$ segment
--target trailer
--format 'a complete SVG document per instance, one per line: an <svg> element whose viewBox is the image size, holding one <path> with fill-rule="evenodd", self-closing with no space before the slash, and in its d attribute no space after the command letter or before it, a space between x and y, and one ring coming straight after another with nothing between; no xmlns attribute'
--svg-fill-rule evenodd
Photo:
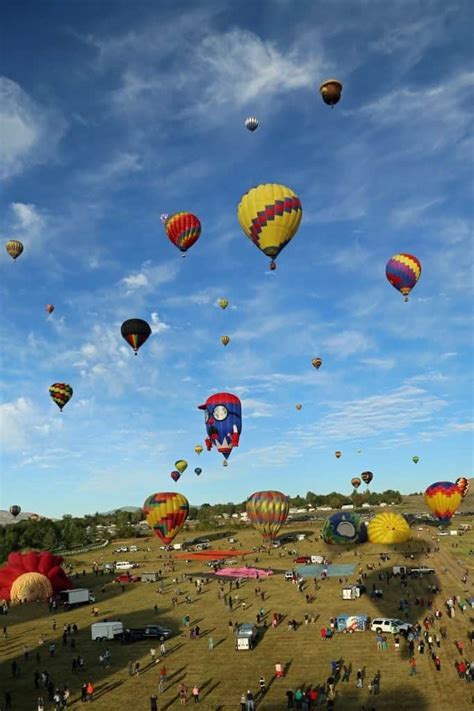
<svg viewBox="0 0 474 711"><path fill-rule="evenodd" d="M366 615L348 615L344 614L336 617L336 630L342 632L351 634L357 631L366 631L368 624L370 618Z"/></svg>
<svg viewBox="0 0 474 711"><path fill-rule="evenodd" d="M124 632L123 623L119 621L106 621L104 622L96 622L91 625L91 637L93 641L111 640L120 637L122 637Z"/></svg>
<svg viewBox="0 0 474 711"><path fill-rule="evenodd" d="M64 590L60 592L60 596L64 603L64 608L69 608L76 605L95 603L96 600L94 594L87 589L77 588L79 589L74 589Z"/></svg>
<svg viewBox="0 0 474 711"><path fill-rule="evenodd" d="M351 600L360 598L361 594L361 587L358 585L350 585L342 588L342 599Z"/></svg>
<svg viewBox="0 0 474 711"><path fill-rule="evenodd" d="M141 582L152 583L159 581L160 577L159 573L155 571L156 572L145 572L141 574Z"/></svg>
<svg viewBox="0 0 474 711"><path fill-rule="evenodd" d="M408 568L405 566L393 566L392 569L392 574L395 575L407 575L408 573Z"/></svg>

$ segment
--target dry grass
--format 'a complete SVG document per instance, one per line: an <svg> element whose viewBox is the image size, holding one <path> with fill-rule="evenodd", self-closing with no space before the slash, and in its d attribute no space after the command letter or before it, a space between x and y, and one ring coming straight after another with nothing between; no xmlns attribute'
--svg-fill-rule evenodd
<svg viewBox="0 0 474 711"><path fill-rule="evenodd" d="M342 601L338 579L330 579L320 584L314 604L307 605L304 596L279 573L292 566L292 557L274 550L271 555L259 556L259 565L274 567L274 577L258 583L268 596L263 604L254 594L255 582L245 583L238 592L247 605L246 612L239 606L231 613L217 597L217 584L211 581L197 597L190 583L180 583L179 588L192 594L193 602L189 606L182 602L173 609L171 599L176 586L171 583L171 577L202 570L201 563L176 560L176 571L166 577L164 595L158 595L155 584L136 584L128 586L124 592L107 577L95 577L90 573L92 560L135 559L142 564L142 571L164 567L158 540L153 539L151 552L113 555L111 549L83 556L74 562L79 570L86 569L87 574L76 583L94 590L98 598L99 618L122 619L127 626L137 626L157 620L179 632L167 645L170 651L165 661L171 679L160 700L160 710L178 707L177 695L178 683L183 679L190 689L196 681L202 689L200 708L216 710L238 709L241 694L249 688L257 694L259 675L264 675L270 688L258 705L258 709L269 711L286 708L285 692L289 688L324 682L329 675L331 660L342 658L354 669L349 684L338 683L336 709L357 710L370 699L377 710L460 711L473 708L471 686L458 679L453 665L456 658L455 639L464 638L468 659L473 657L466 634L474 621L468 612L446 621L449 637L439 650L444 669L437 674L427 654L418 658L418 675L410 679L406 650L395 651L390 638L388 651L377 652L373 633L369 631L348 636L339 634L331 641L320 642L319 629L333 615L346 612L398 617L399 583L394 581L387 587L385 599L375 605L367 595L356 601ZM91 609L87 607L56 615L57 631L52 630L52 616L45 605L33 605L15 607L2 621L9 626L9 640L0 640L2 691L7 687L12 693L14 710L35 710L36 693L33 683L34 669L48 670L58 685L67 684L73 692L71 708L82 708L78 701L80 682L92 678L97 691L94 709L110 711L124 707L130 711L149 710L149 695L157 693L159 664L150 665L149 644L141 641L124 647L117 642L95 643L90 640ZM255 650L236 652L228 627L229 620L253 622L262 604L269 618L274 609L301 622L305 612L316 613L317 622L290 632L285 623L276 629L268 629ZM472 593L472 589L463 589L457 549L449 548L453 540L442 540L440 552L427 558L419 549L431 543L430 532L417 533L410 546L418 561L435 567L442 592L435 604L441 606L448 595ZM353 549L329 548L319 541L315 524L296 524L287 530L314 531L313 542L307 540L293 545L299 554L326 553L337 563L376 564L376 571L369 573L368 590L378 581L378 573L385 568L403 561L402 551L393 551L390 562L379 566L378 554L383 548L366 545L357 549L361 557L355 558ZM380 669L381 675L381 694L376 698L369 697L366 689L355 689L355 671L359 666L366 667L366 682ZM76 622L80 628L75 652L61 644L62 626L68 622ZM57 643L57 658L47 657L47 645L43 646L39 665L33 660L40 633ZM192 640L183 635L182 616L190 614L192 624L200 624L202 639ZM71 656L79 653L85 658L86 668L83 678L71 673ZM244 549L258 543L257 533L246 529L238 538ZM112 654L111 668L106 670L99 667L98 654L108 646ZM128 678L127 665L128 659L140 661L143 672L138 678ZM279 660L288 666L287 677L282 680L273 680L274 664ZM411 593L427 595L427 581L417 580L411 584ZM10 664L16 658L21 668L21 678L11 679ZM32 660L23 662L22 651L25 643L33 650ZM468 534L458 541L463 546L474 546L474 534ZM410 617L413 622L424 615L414 605ZM207 638L211 633L216 647L208 651ZM216 548L229 546L224 538L216 542ZM99 591L103 582L107 585L104 595ZM314 583L309 580L308 590L313 593ZM155 603L160 608L157 616L153 610ZM254 561L254 555L246 557L249 563Z"/></svg>

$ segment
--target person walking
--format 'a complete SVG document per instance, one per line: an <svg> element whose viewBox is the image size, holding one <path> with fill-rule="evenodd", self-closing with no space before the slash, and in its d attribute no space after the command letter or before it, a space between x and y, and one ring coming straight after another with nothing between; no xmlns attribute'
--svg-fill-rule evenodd
<svg viewBox="0 0 474 711"><path fill-rule="evenodd" d="M93 683L90 680L87 684L86 689L87 697L87 701L92 702L94 699L94 691L95 691Z"/></svg>
<svg viewBox="0 0 474 711"><path fill-rule="evenodd" d="M266 691L266 684L265 679L262 675L259 680L259 685L260 693L263 697L265 695Z"/></svg>
<svg viewBox="0 0 474 711"><path fill-rule="evenodd" d="M254 697L251 691L249 689L246 696L246 711L254 711L255 709L255 702Z"/></svg>
<svg viewBox="0 0 474 711"><path fill-rule="evenodd" d="M287 701L287 709L294 709L294 693L292 689L288 689L286 693Z"/></svg>
<svg viewBox="0 0 474 711"><path fill-rule="evenodd" d="M358 669L356 675L356 687L359 688L363 688L363 671L360 669Z"/></svg>
<svg viewBox="0 0 474 711"><path fill-rule="evenodd" d="M417 671L416 666L416 660L414 656L413 656L409 659L410 671L410 676L412 676L416 675Z"/></svg>
<svg viewBox="0 0 474 711"><path fill-rule="evenodd" d="M240 707L241 711L246 711L246 694L244 693L242 693L240 701Z"/></svg>
<svg viewBox="0 0 474 711"><path fill-rule="evenodd" d="M199 686L196 684L195 684L192 689L192 696L195 704L200 702L199 701L200 699L199 700L200 691Z"/></svg>
<svg viewBox="0 0 474 711"><path fill-rule="evenodd" d="M134 674L137 678L139 676L140 672L140 662L138 661L136 661L134 665Z"/></svg>
<svg viewBox="0 0 474 711"><path fill-rule="evenodd" d="M151 663L153 664L157 663L156 656L156 650L153 646L150 650Z"/></svg>
<svg viewBox="0 0 474 711"><path fill-rule="evenodd" d="M209 636L208 639L208 650L211 651L214 649L214 641L212 636Z"/></svg>
<svg viewBox="0 0 474 711"><path fill-rule="evenodd" d="M150 698L150 711L159 711L158 706L158 698L154 693Z"/></svg>
<svg viewBox="0 0 474 711"><path fill-rule="evenodd" d="M166 647L164 642L162 642L160 646L160 655L163 657L167 656L166 655Z"/></svg>
<svg viewBox="0 0 474 711"><path fill-rule="evenodd" d="M179 691L178 693L180 701L180 705L186 705L187 701L187 695L188 689L187 691L187 687L182 681L179 686Z"/></svg>
<svg viewBox="0 0 474 711"><path fill-rule="evenodd" d="M37 702L37 711L45 711L44 701L42 697L38 697Z"/></svg>

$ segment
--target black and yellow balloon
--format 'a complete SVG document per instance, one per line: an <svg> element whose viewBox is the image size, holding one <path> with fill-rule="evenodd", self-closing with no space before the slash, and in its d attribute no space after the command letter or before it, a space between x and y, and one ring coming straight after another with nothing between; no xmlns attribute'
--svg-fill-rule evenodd
<svg viewBox="0 0 474 711"><path fill-rule="evenodd" d="M238 220L246 236L266 255L271 258L270 268L275 270L276 264L274 260L293 238L299 227L302 217L302 206L299 198L292 189L284 185L274 183L270 184L263 184L253 188L243 195L237 209Z"/></svg>

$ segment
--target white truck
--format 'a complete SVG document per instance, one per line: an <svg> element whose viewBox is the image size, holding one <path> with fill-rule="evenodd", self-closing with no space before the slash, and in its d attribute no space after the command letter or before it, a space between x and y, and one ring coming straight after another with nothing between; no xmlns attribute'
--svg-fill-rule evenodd
<svg viewBox="0 0 474 711"><path fill-rule="evenodd" d="M255 645L256 641L258 637L258 630L256 625L249 623L239 624L236 634L236 641L235 646L236 650L252 650Z"/></svg>
<svg viewBox="0 0 474 711"><path fill-rule="evenodd" d="M84 604L95 603L96 600L94 594L87 589L79 588L77 589L72 589L61 591L60 596L64 603L64 608L69 608L73 606Z"/></svg>
<svg viewBox="0 0 474 711"><path fill-rule="evenodd" d="M97 641L110 640L122 636L124 632L123 623L119 621L108 621L106 622L99 622L91 624L91 637L93 641Z"/></svg>

